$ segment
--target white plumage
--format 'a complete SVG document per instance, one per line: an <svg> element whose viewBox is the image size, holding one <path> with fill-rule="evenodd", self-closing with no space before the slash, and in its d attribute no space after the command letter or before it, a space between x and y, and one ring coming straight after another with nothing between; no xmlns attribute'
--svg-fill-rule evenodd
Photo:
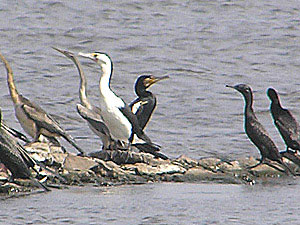
<svg viewBox="0 0 300 225"><path fill-rule="evenodd" d="M132 125L128 119L124 115L120 109L127 107L123 100L116 95L109 87L112 70L112 63L108 55L104 53L94 52L96 53L79 53L79 55L91 59L101 66L102 72L100 79L99 85L100 93L100 99L99 104L101 111L101 116L104 122L107 126L110 132L113 139L128 143L128 139L130 138L132 131Z"/></svg>

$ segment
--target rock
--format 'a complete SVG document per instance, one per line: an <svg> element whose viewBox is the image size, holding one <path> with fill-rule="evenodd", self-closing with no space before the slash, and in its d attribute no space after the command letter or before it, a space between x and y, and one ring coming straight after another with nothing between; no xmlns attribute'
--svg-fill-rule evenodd
<svg viewBox="0 0 300 225"><path fill-rule="evenodd" d="M119 165L124 164L133 164L138 163L155 164L160 162L161 161L165 161L161 159L154 159L154 156L148 153L142 153L144 152L139 153L132 151L112 150L101 150L103 151L99 151L91 153L88 155L91 157L97 158L106 161L112 161L117 164Z"/></svg>
<svg viewBox="0 0 300 225"><path fill-rule="evenodd" d="M177 165L171 164L163 164L155 166L153 166L141 163L137 163L139 164L135 164L135 171L137 175L145 175L150 176L166 174L172 174L177 173L182 174L186 172L186 169Z"/></svg>
<svg viewBox="0 0 300 225"><path fill-rule="evenodd" d="M83 157L70 153L63 153L62 149L58 147L50 146L44 143L33 143L25 147L35 159L45 163L51 170L56 169L67 180L67 184L72 185L83 185L86 183L92 183L95 185L110 185L131 184L162 181L171 182L208 182L221 183L244 184L252 185L256 183L261 179L275 178L287 175L267 165L261 165L251 170L246 167L257 164L258 161L253 157L245 158L229 161L215 157L202 158L198 160L192 159L184 155L174 159L163 160L155 157L148 153L129 151L110 151L108 150L91 153L88 157ZM16 180L17 186L6 184L8 178L8 174L4 172L0 172L0 192L8 194L17 191L29 191L36 188L30 181L22 181ZM49 172L43 169L39 174L48 178L46 183L57 184L58 180L52 175L49 176ZM287 155L298 163L297 155ZM292 169L298 169L297 165L293 164ZM286 160L287 164L291 165L292 161ZM282 168L273 162L271 164Z"/></svg>
<svg viewBox="0 0 300 225"><path fill-rule="evenodd" d="M95 166L99 164L90 158L86 157L81 157L71 154L67 154L67 155L64 159L64 163L63 161L62 166L65 170L72 171L85 171L89 170Z"/></svg>

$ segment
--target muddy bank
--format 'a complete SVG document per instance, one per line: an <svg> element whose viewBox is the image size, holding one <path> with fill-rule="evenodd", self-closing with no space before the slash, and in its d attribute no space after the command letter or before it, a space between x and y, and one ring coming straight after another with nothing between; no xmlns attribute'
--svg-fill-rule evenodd
<svg viewBox="0 0 300 225"><path fill-rule="evenodd" d="M92 183L96 186L109 186L127 184L141 184L149 182L205 182L224 183L253 185L268 179L276 179L287 176L283 171L280 171L264 164L250 170L246 167L257 164L257 160L253 157L234 160L229 161L215 157L204 158L200 159L192 159L186 156L179 156L178 158L163 160L147 153L141 153L133 151L101 151L92 153L88 156L83 157L70 153L63 153L59 147L50 147L46 144L42 143L35 143L25 147L33 158L43 163L46 167L62 176L66 180L63 184L51 173L41 168L38 178L44 182L51 188L65 188L69 185L83 185L88 183ZM8 182L8 174L3 170L0 174L0 191L2 195L13 194L21 192L32 192L35 188L31 181L18 179L11 183ZM286 163L297 173L298 167L296 164L285 158ZM298 156L293 155L294 159L299 160ZM291 154L286 156L291 157ZM280 167L274 163L275 166Z"/></svg>

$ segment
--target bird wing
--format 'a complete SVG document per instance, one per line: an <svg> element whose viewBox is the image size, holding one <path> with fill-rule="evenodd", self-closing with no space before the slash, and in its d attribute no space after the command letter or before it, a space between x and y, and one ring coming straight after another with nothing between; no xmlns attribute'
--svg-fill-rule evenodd
<svg viewBox="0 0 300 225"><path fill-rule="evenodd" d="M26 135L25 135L18 131L8 126L2 122L2 124L1 124L4 129L12 135L17 138L18 138L23 141L27 143L29 143L30 142Z"/></svg>
<svg viewBox="0 0 300 225"><path fill-rule="evenodd" d="M38 124L38 126L43 128L49 131L50 132L56 133L61 135L65 135L65 131L61 128L58 122L56 121L43 110L42 111L35 107L30 106L32 105L23 104L22 107L27 116L33 120Z"/></svg>
<svg viewBox="0 0 300 225"><path fill-rule="evenodd" d="M131 106L131 110L137 117L141 129L144 129L148 123L156 106L156 100L155 96L151 95L153 96L146 98L142 100L143 99L138 98L130 104Z"/></svg>
<svg viewBox="0 0 300 225"><path fill-rule="evenodd" d="M290 137L291 140L297 141L299 137L299 126L296 120L290 112L286 109L285 109L280 113L282 114L278 115L274 122L277 127L282 135L282 136L286 137Z"/></svg>
<svg viewBox="0 0 300 225"><path fill-rule="evenodd" d="M81 116L83 118L90 124L98 131L102 133L111 138L110 132L109 130L99 115L95 112L91 110L90 110L83 106L79 104L77 104L77 110L78 112Z"/></svg>
<svg viewBox="0 0 300 225"><path fill-rule="evenodd" d="M133 114L128 105L125 104L125 106L120 108L119 109L125 117L129 120L132 125L132 131L133 129L132 137L130 138L132 142L133 134L135 134L141 139L150 144L152 143L150 139L143 131L139 125L138 119L137 118L135 114Z"/></svg>
<svg viewBox="0 0 300 225"><path fill-rule="evenodd" d="M250 139L255 145L259 150L263 158L268 158L271 160L277 161L281 157L277 147L270 137L268 133L265 129L259 122L255 120L250 120L246 125L246 132Z"/></svg>

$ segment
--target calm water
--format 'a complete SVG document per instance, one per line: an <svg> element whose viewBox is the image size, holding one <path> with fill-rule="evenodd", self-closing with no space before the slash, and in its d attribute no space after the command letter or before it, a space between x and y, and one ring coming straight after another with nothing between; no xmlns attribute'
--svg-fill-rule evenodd
<svg viewBox="0 0 300 225"><path fill-rule="evenodd" d="M96 188L92 187L74 188L67 190L55 190L50 193L19 198L8 199L0 202L0 223L13 224L55 224L177 224L290 224L299 224L300 196L295 194L295 185L282 180L280 184L250 186L214 184L151 184L136 186L126 186L110 188Z"/></svg>
<svg viewBox="0 0 300 225"><path fill-rule="evenodd" d="M248 140L243 131L243 102L240 94L224 87L227 84L247 83L254 88L255 109L260 120L266 127L281 150L285 147L273 124L268 111L269 101L266 96L266 89L271 86L279 91L284 106L289 108L300 120L300 84L299 80L300 68L300 6L298 1L252 1L152 1L77 1L28 1L6 1L0 3L0 30L1 52L7 57L14 71L16 84L20 93L39 104L48 112L56 115L61 124L68 130L87 151L92 151L100 148L100 143L77 113L75 107L78 102L78 74L72 62L52 49L53 46L76 52L104 51L110 55L114 63L114 72L111 85L112 89L127 102L134 100L133 85L138 75L143 74L164 75L168 74L171 78L150 88L158 97L158 107L147 129L147 133L153 141L163 146L163 152L172 157L184 154L194 158L215 154L233 158L252 155L258 156L258 151ZM172 192L169 185L159 185L115 188L113 192L141 192L129 196L137 201L144 198L143 192L161 196L151 200L153 204L145 204L143 210L151 212L148 216L131 215L141 223L163 223L167 224L180 223L182 217L176 218L165 205L166 196L172 207L184 210L185 223L200 221L208 224L216 222L237 223L251 221L252 209L256 208L261 214L255 216L257 223L265 210L275 217L276 221L283 222L280 218L293 218L294 213L288 214L290 205L299 197L297 192L290 191L296 196L290 199L285 195L285 190L295 187L280 186L247 190L247 187L232 186L190 185L183 184L176 186L181 192ZM32 208L18 211L18 216L31 222L31 212L43 206L38 199L57 199L56 206L60 200L77 199L77 204L71 204L73 208L86 216L96 216L103 196L107 202L118 202L122 195L122 201L126 202L127 194L103 194L102 191L87 188L82 191L58 191L45 195L13 200L7 204L16 210L19 203L30 205L33 198L35 203ZM14 116L14 109L8 93L5 68L1 66L0 86L1 104L5 119L9 125L21 129ZM97 105L99 68L90 61L81 59L88 78L90 99ZM68 222L71 210L56 213L48 208L46 216L53 219L57 216ZM115 203L112 210L106 211L101 217L114 222L116 214L120 211L119 205ZM269 201L275 193L280 196L276 202L276 207L282 207L287 213L275 209ZM234 207L230 216L221 219L227 204ZM84 223L87 217L79 216L70 220ZM217 214L209 198L215 199L218 209ZM248 197L253 201L251 207L244 203ZM130 210L129 199L122 209ZM242 220L248 209L249 220ZM156 214L164 213L163 220L159 220L161 216L155 217ZM272 222L272 217L266 213L265 218ZM87 204L85 198L90 198L93 204ZM57 207L64 210L65 204L61 203ZM99 201L92 199L96 191ZM216 190L206 195L206 189ZM203 207L208 201L211 207ZM128 218L122 212L119 217ZM194 193L200 201L193 198ZM116 224L122 220L117 217Z"/></svg>

